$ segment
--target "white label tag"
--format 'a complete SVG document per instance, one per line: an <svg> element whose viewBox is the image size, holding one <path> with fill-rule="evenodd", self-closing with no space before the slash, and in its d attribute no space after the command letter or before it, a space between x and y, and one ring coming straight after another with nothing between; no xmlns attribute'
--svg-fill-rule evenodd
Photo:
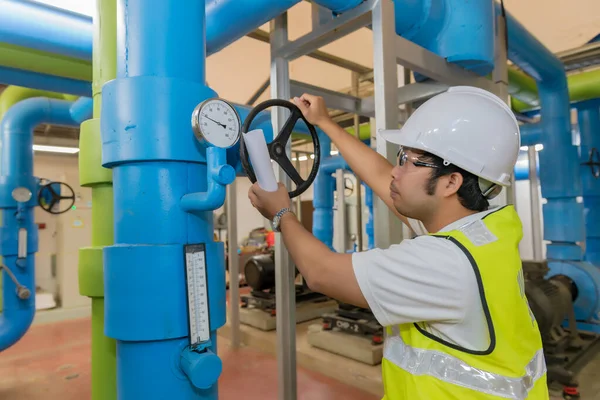
<svg viewBox="0 0 600 400"><path fill-rule="evenodd" d="M480 246L494 242L499 239L490 231L482 220L478 220L468 224L460 229L475 246Z"/></svg>

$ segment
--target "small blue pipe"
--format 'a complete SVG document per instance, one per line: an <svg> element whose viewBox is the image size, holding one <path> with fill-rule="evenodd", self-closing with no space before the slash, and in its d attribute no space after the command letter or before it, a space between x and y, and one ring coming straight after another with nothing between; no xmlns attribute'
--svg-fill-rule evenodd
<svg viewBox="0 0 600 400"><path fill-rule="evenodd" d="M208 162L207 175L208 187L206 192L200 192L187 194L182 197L181 202L181 206L183 210L191 213L201 211L213 211L221 207L225 201L226 189L226 185L231 184L235 179L236 174L234 168L227 164L226 153L225 149L213 147L208 147L206 151L207 155L207 164Z"/></svg>
<svg viewBox="0 0 600 400"><path fill-rule="evenodd" d="M92 39L93 33L92 18L40 3L26 0L3 0L2 5L2 13L0 13L0 41L15 45L90 61L92 60Z"/></svg>
<svg viewBox="0 0 600 400"><path fill-rule="evenodd" d="M532 146L543 143L543 129L542 124L538 123L534 123L532 124L527 124L520 126L521 146Z"/></svg>
<svg viewBox="0 0 600 400"><path fill-rule="evenodd" d="M363 184L365 191L365 203L369 212L368 219L366 225L366 230L368 241L368 250L373 249L375 244L374 239L374 224L373 201L373 192L371 188L367 185Z"/></svg>
<svg viewBox="0 0 600 400"><path fill-rule="evenodd" d="M349 170L348 165L341 156L329 156L322 159L317 175L313 184L313 235L333 250L333 214L335 183L335 179L331 174L339 169ZM330 154L331 148L331 141L325 134L321 134L319 138L321 149L321 154Z"/></svg>
<svg viewBox="0 0 600 400"><path fill-rule="evenodd" d="M12 85L73 95L90 97L92 92L91 87L91 82L83 81L43 74L0 66L0 83L7 85Z"/></svg>
<svg viewBox="0 0 600 400"><path fill-rule="evenodd" d="M600 267L600 178L593 175L591 166L587 165L580 165L583 190L583 201L585 210L586 242L585 260L593 264L597 267ZM578 104L578 122L580 130L580 163L585 163L590 161L590 155L595 154L592 158L596 163L600 163L600 102L596 100ZM595 168L596 172L600 174L600 165L596 164Z"/></svg>
<svg viewBox="0 0 600 400"><path fill-rule="evenodd" d="M39 188L39 181L33 175L33 130L38 124L45 123L72 126L79 126L71 117L70 110L73 103L67 101L43 98L30 98L13 105L5 114L0 124L0 134L2 142L0 153L0 208L2 215L2 224L0 228L0 253L4 264L13 272L19 283L31 291L31 295L27 300L17 297L15 284L3 270L3 312L0 316L0 352L16 343L26 332L31 324L35 313L35 254L38 249L38 230L34 220L34 208L37 204L37 195ZM33 195L30 201L24 204L18 204L12 197L12 191L18 187L26 187ZM24 229L27 234L27 255L23 258L18 258L19 232Z"/></svg>
<svg viewBox="0 0 600 400"><path fill-rule="evenodd" d="M93 114L93 99L89 97L81 97L72 104L70 111L73 120L79 124L87 120L92 118Z"/></svg>
<svg viewBox="0 0 600 400"><path fill-rule="evenodd" d="M583 203L577 203L576 198L582 194L580 171L577 150L572 144L569 97L565 70L561 61L518 22L510 13L506 12L508 39L508 58L536 80L539 92L541 108L541 126L544 133L543 140L544 150L539 152L540 176L542 195L547 201L543 208L544 218L544 239L551 242L547 248L547 257L551 260L581 260L584 252L577 243L583 241L585 237L583 210ZM564 222L566 215L572 218L567 226ZM496 13L501 14L500 5L496 2Z"/></svg>

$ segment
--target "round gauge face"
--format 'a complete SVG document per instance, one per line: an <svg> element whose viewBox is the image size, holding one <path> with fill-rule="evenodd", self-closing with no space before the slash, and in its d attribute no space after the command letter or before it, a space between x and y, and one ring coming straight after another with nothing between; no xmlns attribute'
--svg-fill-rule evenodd
<svg viewBox="0 0 600 400"><path fill-rule="evenodd" d="M221 99L209 99L198 105L193 113L192 120L192 125L197 139L201 141L206 141L216 147L223 148L229 148L235 145L240 138L241 128L241 121L239 115L231 104Z"/></svg>
<svg viewBox="0 0 600 400"><path fill-rule="evenodd" d="M32 194L30 190L24 187L17 187L19 188L15 188L12 192L12 196L15 201L22 203L28 202L31 198Z"/></svg>

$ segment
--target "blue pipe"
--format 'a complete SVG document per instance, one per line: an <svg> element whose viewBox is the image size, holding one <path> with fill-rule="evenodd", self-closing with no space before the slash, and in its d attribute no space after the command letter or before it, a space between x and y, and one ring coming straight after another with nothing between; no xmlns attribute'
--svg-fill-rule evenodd
<svg viewBox="0 0 600 400"><path fill-rule="evenodd" d="M532 146L543 143L543 128L541 123L535 123L531 124L527 124L520 126L521 146Z"/></svg>
<svg viewBox="0 0 600 400"><path fill-rule="evenodd" d="M373 201L373 193L372 189L368 186L364 184L365 192L365 203L369 212L368 219L366 225L366 230L368 241L368 250L373 249L375 245L374 240L374 224Z"/></svg>
<svg viewBox="0 0 600 400"><path fill-rule="evenodd" d="M37 204L37 194L40 182L33 176L33 128L42 123L47 123L74 126L79 126L71 117L70 109L73 103L68 101L42 98L30 98L17 103L6 112L0 124L0 133L2 140L0 155L0 209L2 213L2 224L0 228L0 254L4 263L14 274L19 283L29 289L31 296L26 299L19 298L16 293L16 286L3 270L3 312L0 316L0 352L16 343L26 332L31 324L35 313L35 254L38 249L38 230L34 220L34 208ZM34 196L26 203L17 203L12 197L12 191L18 187L27 188ZM18 257L19 232L24 229L27 233L27 257Z"/></svg>
<svg viewBox="0 0 600 400"><path fill-rule="evenodd" d="M12 85L55 92L80 96L91 96L91 82L83 81L43 74L0 66L0 83L7 85Z"/></svg>
<svg viewBox="0 0 600 400"><path fill-rule="evenodd" d="M90 61L92 60L92 39L93 33L92 18L40 3L26 0L3 0L2 5L2 13L0 13L0 41L15 45Z"/></svg>
<svg viewBox="0 0 600 400"><path fill-rule="evenodd" d="M445 58L449 61L483 76L488 74L494 69L494 44L495 20L492 0L486 0L473 2L450 0L394 0L395 6L396 33L401 36Z"/></svg>
<svg viewBox="0 0 600 400"><path fill-rule="evenodd" d="M542 196L548 200L543 209L544 215L544 239L551 242L547 248L547 258L558 260L581 260L584 252L577 243L584 240L583 204L577 203L576 198L582 193L577 149L572 145L569 100L567 82L564 66L557 57L523 27L510 13L506 13L508 37L508 58L536 80L539 92L541 108L541 124L544 135L543 141L544 149L539 153ZM496 12L501 13L500 5L496 3ZM571 221L568 225L564 223L566 216Z"/></svg>
<svg viewBox="0 0 600 400"><path fill-rule="evenodd" d="M583 165L583 163L589 162L590 158L596 163L595 172L600 173L600 129L600 101L589 101L578 104L578 122L580 130L580 140L581 138L580 151L581 175L583 190L583 202L585 210L586 242L585 260L600 268L600 177L595 177L593 173L591 165Z"/></svg>
<svg viewBox="0 0 600 400"><path fill-rule="evenodd" d="M528 159L526 153L524 157L520 156L515 165L514 172L514 176L516 181L525 180L529 180L529 166ZM537 163L536 166L537 175L539 176L539 163Z"/></svg>
<svg viewBox="0 0 600 400"><path fill-rule="evenodd" d="M235 179L235 171L233 167L227 164L226 153L225 149L210 147L206 149L208 166L207 171L207 177L208 187L206 192L200 192L187 194L182 197L181 202L181 206L184 211L192 213L206 211L212 211L221 207L225 201L226 189L226 185L231 184Z"/></svg>
<svg viewBox="0 0 600 400"><path fill-rule="evenodd" d="M89 97L81 97L72 104L70 111L72 118L76 123L80 124L85 121L92 118L93 114L93 99Z"/></svg>
<svg viewBox="0 0 600 400"><path fill-rule="evenodd" d="M214 170L222 171L223 152L208 149L194 138L190 122L192 111L201 101L218 95L205 85L205 1L199 0L159 1L149 6L146 0L118 0L117 8L117 78L103 85L103 104L101 124L103 166L113 170L115 228L114 245L104 248L105 286L105 334L116 340L117 392L120 399L217 399L221 363L217 355L217 330L226 323L224 243L213 242L213 208L222 200L208 198L226 179L214 181ZM184 245L204 244L206 248L210 340L198 351L190 350L184 254ZM207 193L206 201L192 201L194 212L187 212L181 205L189 193Z"/></svg>
<svg viewBox="0 0 600 400"><path fill-rule="evenodd" d="M315 237L321 241L333 250L333 212L335 184L335 179L332 175L336 170L341 169L349 170L349 166L341 156L332 156L323 158L313 185L313 227L312 231ZM330 154L331 148L331 141L324 133L319 137L321 149L321 154Z"/></svg>
<svg viewBox="0 0 600 400"><path fill-rule="evenodd" d="M342 13L350 10L356 7L361 4L365 0L315 0L314 2L319 5L325 8L330 10L336 14Z"/></svg>

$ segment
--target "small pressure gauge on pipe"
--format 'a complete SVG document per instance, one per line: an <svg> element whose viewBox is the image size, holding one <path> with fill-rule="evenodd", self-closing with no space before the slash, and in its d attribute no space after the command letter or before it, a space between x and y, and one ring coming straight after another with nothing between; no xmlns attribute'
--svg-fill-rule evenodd
<svg viewBox="0 0 600 400"><path fill-rule="evenodd" d="M240 138L241 130L241 120L235 108L228 102L219 98L213 98L200 103L194 110L192 116L192 125L195 136L202 143L208 143L216 147L223 148L229 148L235 145Z"/></svg>
<svg viewBox="0 0 600 400"><path fill-rule="evenodd" d="M20 203L26 203L30 200L32 196L32 192L27 188L23 187L16 187L12 192L12 196L14 200Z"/></svg>

